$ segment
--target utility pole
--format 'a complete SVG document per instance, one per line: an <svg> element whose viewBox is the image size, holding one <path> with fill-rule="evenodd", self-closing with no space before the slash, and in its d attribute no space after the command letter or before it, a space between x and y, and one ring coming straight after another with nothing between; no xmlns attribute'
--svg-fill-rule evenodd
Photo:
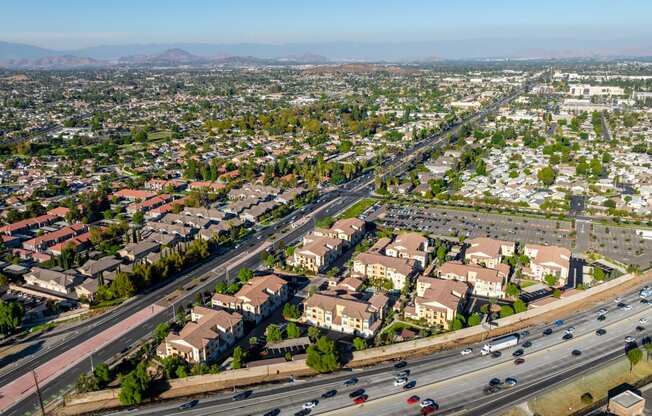
<svg viewBox="0 0 652 416"><path fill-rule="evenodd" d="M41 410L41 416L45 416L45 412L44 405L42 399L40 388L38 384L38 382L35 370L32 370L32 373L37 393L37 396Z"/></svg>

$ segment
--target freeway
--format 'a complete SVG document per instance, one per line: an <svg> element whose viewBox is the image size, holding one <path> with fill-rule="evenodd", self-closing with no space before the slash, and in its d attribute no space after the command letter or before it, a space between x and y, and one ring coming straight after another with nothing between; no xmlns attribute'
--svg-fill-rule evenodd
<svg viewBox="0 0 652 416"><path fill-rule="evenodd" d="M0 386L4 386L36 369L77 345L163 299L178 288L198 277L206 277L203 282L188 290L184 296L174 301L175 306L190 304L196 293L212 289L218 281L227 279L229 271L222 265L233 259L239 259L238 268L256 268L260 262L260 252L270 246L266 240L290 226L297 213L293 212L271 226L267 227L252 235L233 249L187 271L173 281L147 294L140 295L99 319L78 327L73 334L59 343L34 354L18 366L6 370L0 376ZM171 319L173 313L159 313L141 325L128 331L124 336L94 351L89 359L71 365L53 380L41 387L41 393L45 401L59 397L61 393L71 389L80 373L90 371L93 362L106 361L127 349L137 341L149 335L157 324ZM455 134L464 123L478 120L502 105L514 99L526 89L526 85L463 121L444 129L441 133L422 140L403 152L383 162L383 167L393 174L399 174L416 165L423 156L423 150L441 144L445 139L444 134ZM325 193L316 201L304 207L298 214L303 215L310 213L316 219L336 213L351 205L373 189L373 171L368 172L332 191ZM33 392L21 400L16 402L4 413L8 415L21 415L31 413L37 408L37 393ZM311 229L313 223L307 222L288 232L273 243L280 241L288 245L298 240Z"/></svg>
<svg viewBox="0 0 652 416"><path fill-rule="evenodd" d="M624 297L622 301L631 305L631 310L618 307L615 302L607 302L570 317L561 325L540 325L529 328L530 335L522 335L518 346L503 352L500 358L479 355L480 344L472 345L474 352L466 357L459 354L463 347L418 358L408 359L409 379L416 382L416 386L408 391L393 385L394 375L399 371L387 364L331 375L326 375L279 385L269 385L251 389L249 397L242 402L233 402L234 392L220 393L201 398L196 406L189 410L179 410L180 402L169 402L116 413L121 416L172 415L198 416L219 414L240 415L263 415L273 410L279 415L292 415L300 411L303 404L312 400L319 400L319 405L309 414L338 415L418 415L418 406L407 405L406 400L412 395L433 399L440 407L438 414L490 415L581 373L625 355L625 336L635 336L639 343L651 330L636 331L641 319L652 319L652 306L638 302L638 291ZM503 380L508 377L514 377L519 383L514 387L502 386L499 391L492 393L485 392L485 388L493 377ZM356 389L364 389L370 400L362 405L354 405L348 395ZM523 349L524 364L514 365L512 353L518 349ZM598 321L596 317L599 307L607 310L605 321ZM354 376L359 380L355 386L345 386L344 382ZM572 327L574 336L569 340L563 340L562 335ZM330 390L337 390L335 397L323 399L321 395ZM553 328L553 333L549 335L542 334L545 328ZM601 336L596 334L596 329L603 329L607 332ZM580 356L573 356L572 350L582 351ZM522 346L528 340L532 345L526 349Z"/></svg>

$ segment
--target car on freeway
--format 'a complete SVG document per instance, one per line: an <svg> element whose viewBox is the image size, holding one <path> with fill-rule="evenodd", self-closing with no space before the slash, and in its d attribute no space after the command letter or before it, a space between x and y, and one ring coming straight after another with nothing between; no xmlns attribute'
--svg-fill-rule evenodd
<svg viewBox="0 0 652 416"><path fill-rule="evenodd" d="M354 398L362 395L366 392L365 391L364 389L357 389L349 394L350 399L351 398Z"/></svg>
<svg viewBox="0 0 652 416"><path fill-rule="evenodd" d="M416 380L412 380L405 384L403 387L404 390L408 390L414 388L416 385Z"/></svg>
<svg viewBox="0 0 652 416"><path fill-rule="evenodd" d="M527 341L522 344L523 349L524 348L528 348L532 346L532 342L531 341Z"/></svg>
<svg viewBox="0 0 652 416"><path fill-rule="evenodd" d="M465 349L461 351L461 355L463 355L463 356L471 354L473 352L472 348L465 348Z"/></svg>
<svg viewBox="0 0 652 416"><path fill-rule="evenodd" d="M628 311L632 309L632 306L628 304L627 304L622 308L627 311Z"/></svg>
<svg viewBox="0 0 652 416"><path fill-rule="evenodd" d="M272 410L271 410L265 413L263 416L277 416L281 414L281 410L277 408Z"/></svg>
<svg viewBox="0 0 652 416"><path fill-rule="evenodd" d="M432 399L428 398L423 400L420 402L420 407L424 408L427 407L431 406L434 407L435 405L435 401Z"/></svg>
<svg viewBox="0 0 652 416"><path fill-rule="evenodd" d="M311 400L311 401L304 403L302 407L305 410L309 410L313 409L317 406L318 402L317 400Z"/></svg>
<svg viewBox="0 0 652 416"><path fill-rule="evenodd" d="M413 405L419 403L420 399L419 396L413 395L406 400L407 404Z"/></svg>
<svg viewBox="0 0 652 416"><path fill-rule="evenodd" d="M301 409L301 410L295 413L294 412L294 416L305 416L309 414L310 414L311 410L305 409Z"/></svg>
<svg viewBox="0 0 652 416"><path fill-rule="evenodd" d="M633 343L637 340L634 337L630 336L626 336L625 338L625 342L628 343Z"/></svg>
<svg viewBox="0 0 652 416"><path fill-rule="evenodd" d="M558 327L563 325L564 323L564 321L562 320L556 320L555 322L554 320L554 325Z"/></svg>
<svg viewBox="0 0 652 416"><path fill-rule="evenodd" d="M337 390L335 390L334 389L326 392L321 395L321 398L325 399L333 397L337 394Z"/></svg>
<svg viewBox="0 0 652 416"><path fill-rule="evenodd" d="M410 371L411 370L407 369L400 372L395 375L395 378L405 378L409 377L410 373Z"/></svg>
<svg viewBox="0 0 652 416"><path fill-rule="evenodd" d="M493 351L491 354L492 358L500 358L502 355L501 351Z"/></svg>
<svg viewBox="0 0 652 416"><path fill-rule="evenodd" d="M179 410L185 410L193 408L195 406L199 403L199 401L195 399L185 403L179 406Z"/></svg>
<svg viewBox="0 0 652 416"><path fill-rule="evenodd" d="M517 349L511 354L515 357L519 357L523 355L524 354L524 350L522 349Z"/></svg>
<svg viewBox="0 0 652 416"><path fill-rule="evenodd" d="M622 299L621 297L616 297L615 299L614 297L614 302L617 303L621 303Z"/></svg>
<svg viewBox="0 0 652 416"><path fill-rule="evenodd" d="M403 361L400 361L394 365L394 368L397 369L401 369L406 367L407 366L407 362Z"/></svg>
<svg viewBox="0 0 652 416"><path fill-rule="evenodd" d="M606 308L602 308L597 311L598 316L599 315L603 315L607 313L608 312Z"/></svg>
<svg viewBox="0 0 652 416"><path fill-rule="evenodd" d="M344 382L345 385L348 386L352 386L358 383L358 379L356 377L352 377Z"/></svg>
<svg viewBox="0 0 652 416"><path fill-rule="evenodd" d="M606 315L599 315L597 318L598 321L604 321L606 319Z"/></svg>
<svg viewBox="0 0 652 416"><path fill-rule="evenodd" d="M525 330L526 331L521 332L520 336L522 337L526 337L530 335L529 331Z"/></svg>
<svg viewBox="0 0 652 416"><path fill-rule="evenodd" d="M640 324L643 325L647 324L648 323L648 319L646 318L640 318L639 321Z"/></svg>
<svg viewBox="0 0 652 416"><path fill-rule="evenodd" d="M573 349L575 350L572 350L571 354L576 357L581 356L582 353L581 350L577 349Z"/></svg>
<svg viewBox="0 0 652 416"><path fill-rule="evenodd" d="M488 382L489 386L497 386L502 384L502 383L501 379L497 378L493 378Z"/></svg>
<svg viewBox="0 0 652 416"><path fill-rule="evenodd" d="M420 412L421 415L429 415L433 414L436 410L437 409L433 406L428 406L423 408L422 408Z"/></svg>
<svg viewBox="0 0 652 416"><path fill-rule="evenodd" d="M567 328L565 332L565 333L569 333L573 334L575 331L575 327L571 326L572 327Z"/></svg>
<svg viewBox="0 0 652 416"><path fill-rule="evenodd" d="M408 380L407 378L398 378L394 380L394 385L395 387L402 386L406 384L407 384Z"/></svg>
<svg viewBox="0 0 652 416"><path fill-rule="evenodd" d="M543 335L551 335L553 331L551 328L547 328L543 331Z"/></svg>
<svg viewBox="0 0 652 416"><path fill-rule="evenodd" d="M571 333L565 333L562 338L564 340L569 340L573 338L573 334Z"/></svg>
<svg viewBox="0 0 652 416"><path fill-rule="evenodd" d="M644 327L640 325L639 325L635 327L635 330L639 332L641 332L645 330L645 327Z"/></svg>
<svg viewBox="0 0 652 416"><path fill-rule="evenodd" d="M514 364L516 365L520 365L524 363L525 361L525 359L521 358L516 358L518 359L514 360Z"/></svg>
<svg viewBox="0 0 652 416"><path fill-rule="evenodd" d="M605 329L601 328L595 331L596 335L601 336L605 334L606 334L607 331Z"/></svg>
<svg viewBox="0 0 652 416"><path fill-rule="evenodd" d="M518 382L516 378L512 377L507 377L504 382L504 384L510 387L516 386Z"/></svg>
<svg viewBox="0 0 652 416"><path fill-rule="evenodd" d="M352 401L356 404L361 404L365 403L368 399L368 395L364 394L362 395L357 397Z"/></svg>
<svg viewBox="0 0 652 416"><path fill-rule="evenodd" d="M240 401L248 398L252 393L252 391L248 390L250 391L244 391L237 394L232 397L232 400L235 401Z"/></svg>

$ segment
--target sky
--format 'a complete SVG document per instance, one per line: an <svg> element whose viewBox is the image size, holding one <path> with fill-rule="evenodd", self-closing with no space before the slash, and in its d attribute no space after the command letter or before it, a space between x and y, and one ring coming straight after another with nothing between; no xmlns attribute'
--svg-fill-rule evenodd
<svg viewBox="0 0 652 416"><path fill-rule="evenodd" d="M428 1L350 0L265 0L173 0L2 0L2 12L0 16L0 40L24 43L54 49L72 49L107 44L189 42L216 43L274 43L343 41L372 42L430 41L487 38L524 38L633 39L652 40L652 0L432 0Z"/></svg>

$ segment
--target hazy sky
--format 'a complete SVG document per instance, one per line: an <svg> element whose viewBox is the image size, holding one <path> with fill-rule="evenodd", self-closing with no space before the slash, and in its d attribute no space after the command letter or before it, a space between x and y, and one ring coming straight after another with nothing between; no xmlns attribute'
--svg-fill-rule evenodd
<svg viewBox="0 0 652 416"><path fill-rule="evenodd" d="M407 41L480 38L484 37L519 38L525 37L548 38L609 39L632 38L652 40L652 0L438 0L423 1L355 0L260 0L106 0L3 0L0 16L0 40L33 44L44 47L65 49L104 44L171 42L237 43L244 42L270 43L333 41Z"/></svg>

